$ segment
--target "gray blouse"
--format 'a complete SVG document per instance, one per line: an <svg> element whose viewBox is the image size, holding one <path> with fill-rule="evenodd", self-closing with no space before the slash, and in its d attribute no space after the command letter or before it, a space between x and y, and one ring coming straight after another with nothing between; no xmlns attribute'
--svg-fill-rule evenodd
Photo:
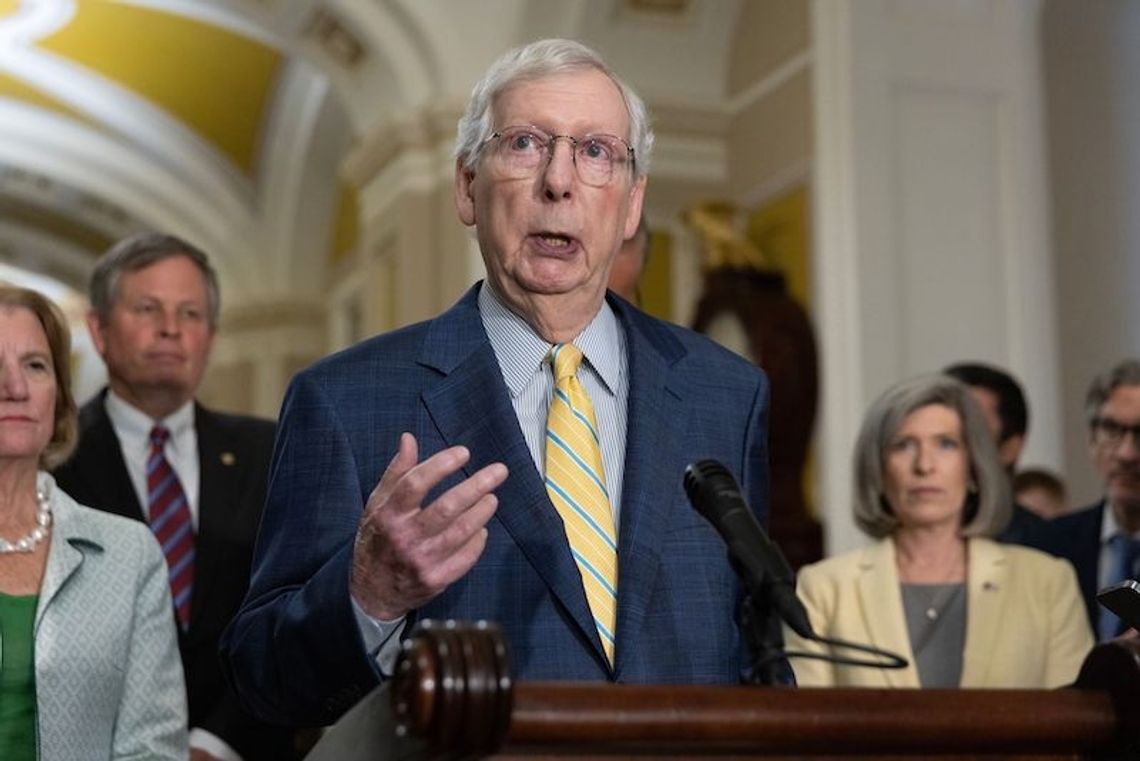
<svg viewBox="0 0 1140 761"><path fill-rule="evenodd" d="M965 638L967 607L967 597L964 583L951 584L901 584L903 604L911 646L920 683L923 688L955 688L960 686Z"/></svg>

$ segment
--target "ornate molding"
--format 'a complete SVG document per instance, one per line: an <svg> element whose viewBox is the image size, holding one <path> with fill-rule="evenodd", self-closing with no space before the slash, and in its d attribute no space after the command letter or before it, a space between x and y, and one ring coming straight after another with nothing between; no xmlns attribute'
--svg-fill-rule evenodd
<svg viewBox="0 0 1140 761"><path fill-rule="evenodd" d="M448 103L406 114L378 126L361 137L358 143L341 164L341 176L357 188L362 188L396 161L400 157L412 151L436 151L453 141L457 122L462 113L463 105L458 103Z"/></svg>
<svg viewBox="0 0 1140 761"><path fill-rule="evenodd" d="M224 308L220 320L222 332L230 338L238 338L240 334L252 332L286 330L294 331L299 328L323 331L327 318L326 308L320 304L287 300L280 300L241 304Z"/></svg>

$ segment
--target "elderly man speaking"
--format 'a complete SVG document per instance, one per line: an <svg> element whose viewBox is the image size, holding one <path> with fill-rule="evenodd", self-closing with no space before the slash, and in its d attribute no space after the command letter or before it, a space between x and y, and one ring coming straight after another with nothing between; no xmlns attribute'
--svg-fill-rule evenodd
<svg viewBox="0 0 1140 761"><path fill-rule="evenodd" d="M267 720L329 723L390 674L400 640L422 618L489 619L504 627L516 678L671 683L738 682L749 656L733 616L741 592L720 537L687 502L682 484L685 465L705 457L720 460L735 474L759 519L765 519L768 481L766 434L768 383L759 369L687 330L649 317L605 290L617 249L638 227L652 142L644 103L591 49L570 40L543 40L507 53L478 82L458 129L454 196L460 221L475 228L487 273L453 308L433 320L369 339L297 374L283 405L268 497L249 595L228 633L223 653L243 699Z"/></svg>

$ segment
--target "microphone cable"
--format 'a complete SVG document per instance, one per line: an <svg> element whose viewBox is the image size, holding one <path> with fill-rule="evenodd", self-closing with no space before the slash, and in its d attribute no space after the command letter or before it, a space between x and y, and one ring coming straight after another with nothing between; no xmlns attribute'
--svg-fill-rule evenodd
<svg viewBox="0 0 1140 761"><path fill-rule="evenodd" d="M768 646L753 664L753 671L758 672L779 661L793 658L823 660L837 665L891 669L907 668L909 662L899 655L873 646L817 635L795 590L795 576L779 548L767 535L756 519L729 469L717 460L706 459L689 465L684 472L683 487L695 510L708 520L726 543L731 564L751 595L759 595L765 603L761 611L755 598L742 604L754 607L757 614L775 613L802 638L836 648L873 655L879 660L804 651L792 651Z"/></svg>
<svg viewBox="0 0 1140 761"><path fill-rule="evenodd" d="M754 664L754 668L760 669L782 660L802 659L824 661L836 665L885 669L904 669L910 664L906 659L896 653L869 645L817 635L813 633L810 640L835 648L851 650L875 656L880 660L876 660L825 653L779 649L774 651L760 659Z"/></svg>

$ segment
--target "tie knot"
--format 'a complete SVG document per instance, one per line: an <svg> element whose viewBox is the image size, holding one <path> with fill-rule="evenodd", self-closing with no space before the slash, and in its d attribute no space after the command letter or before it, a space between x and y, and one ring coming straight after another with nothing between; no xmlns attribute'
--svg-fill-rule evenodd
<svg viewBox="0 0 1140 761"><path fill-rule="evenodd" d="M150 433L150 440L153 447L162 449L170 436L170 431L164 426L158 425L153 428Z"/></svg>
<svg viewBox="0 0 1140 761"><path fill-rule="evenodd" d="M555 344L551 350L551 357L554 369L556 383L575 376L583 358L581 351L572 344Z"/></svg>

